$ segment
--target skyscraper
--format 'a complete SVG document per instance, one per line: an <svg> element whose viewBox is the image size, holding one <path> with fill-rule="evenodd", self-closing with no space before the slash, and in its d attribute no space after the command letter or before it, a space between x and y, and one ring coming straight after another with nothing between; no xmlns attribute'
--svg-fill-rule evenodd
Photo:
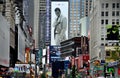
<svg viewBox="0 0 120 78"><path fill-rule="evenodd" d="M69 17L70 15L69 19L70 23L69 24L69 38L76 37L76 36L80 36L81 33L79 32L81 32L80 21L81 18L89 16L89 11L91 10L91 6L92 0L69 0L69 2L70 6L69 4L70 10L69 8L70 12L69 10Z"/></svg>
<svg viewBox="0 0 120 78"><path fill-rule="evenodd" d="M48 42L49 45L50 41L50 32L49 34L50 28L49 29L50 25L49 27L50 23L49 25L50 21L49 18L50 20L49 15L50 11L49 13L50 7L49 9L50 5L49 6L50 2L49 0L34 0L34 30L33 28L34 33L33 37L35 41L35 48L45 47L44 46L46 45L44 44Z"/></svg>

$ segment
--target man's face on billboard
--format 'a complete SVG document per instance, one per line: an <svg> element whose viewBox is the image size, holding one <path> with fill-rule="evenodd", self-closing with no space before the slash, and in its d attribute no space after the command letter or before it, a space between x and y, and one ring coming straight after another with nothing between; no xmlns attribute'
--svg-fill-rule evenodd
<svg viewBox="0 0 120 78"><path fill-rule="evenodd" d="M58 10L56 10L55 13L58 17L60 16L61 12Z"/></svg>

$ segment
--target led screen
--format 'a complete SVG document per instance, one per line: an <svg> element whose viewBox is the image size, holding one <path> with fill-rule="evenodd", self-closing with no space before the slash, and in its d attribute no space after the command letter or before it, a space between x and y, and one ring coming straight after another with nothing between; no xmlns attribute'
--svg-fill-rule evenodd
<svg viewBox="0 0 120 78"><path fill-rule="evenodd" d="M107 40L119 40L119 26L115 25L108 25L107 28Z"/></svg>

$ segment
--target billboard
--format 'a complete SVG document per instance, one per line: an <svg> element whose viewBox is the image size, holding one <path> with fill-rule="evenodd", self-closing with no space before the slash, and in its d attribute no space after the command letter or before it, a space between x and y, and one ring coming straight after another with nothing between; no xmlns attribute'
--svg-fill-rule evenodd
<svg viewBox="0 0 120 78"><path fill-rule="evenodd" d="M7 21L2 15L0 12L0 65L6 66L9 67L9 59L10 53L9 55L10 51L10 26Z"/></svg>
<svg viewBox="0 0 120 78"><path fill-rule="evenodd" d="M18 28L18 60L22 61L23 63L25 60L25 36L21 28L20 27L19 25Z"/></svg>
<svg viewBox="0 0 120 78"><path fill-rule="evenodd" d="M35 64L31 64L31 67L30 64L15 64L14 71L19 72L26 72L27 74L30 73L30 66L34 71L35 69ZM38 69L38 66L37 67Z"/></svg>
<svg viewBox="0 0 120 78"><path fill-rule="evenodd" d="M68 39L68 1L64 1L66 0L63 1L59 0L60 1L56 0L58 1L53 0L55 1L52 0L51 3L51 45L60 45L60 42Z"/></svg>
<svg viewBox="0 0 120 78"><path fill-rule="evenodd" d="M117 25L108 25L107 27L106 25L107 31L107 40L119 40L119 26Z"/></svg>
<svg viewBox="0 0 120 78"><path fill-rule="evenodd" d="M50 46L50 62L58 61L62 58L60 58L61 53L60 46Z"/></svg>

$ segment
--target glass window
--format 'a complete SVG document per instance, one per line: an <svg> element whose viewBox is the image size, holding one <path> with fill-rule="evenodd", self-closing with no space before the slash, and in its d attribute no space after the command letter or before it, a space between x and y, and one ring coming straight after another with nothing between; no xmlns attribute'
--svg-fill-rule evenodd
<svg viewBox="0 0 120 78"><path fill-rule="evenodd" d="M109 6L108 2L107 4L106 2L106 8L110 7Z"/></svg>
<svg viewBox="0 0 120 78"><path fill-rule="evenodd" d="M115 19L112 19L112 23L114 26L115 22Z"/></svg>
<svg viewBox="0 0 120 78"><path fill-rule="evenodd" d="M104 43L101 43L101 46L104 46Z"/></svg>
<svg viewBox="0 0 120 78"><path fill-rule="evenodd" d="M115 11L112 11L112 16L115 16Z"/></svg>
<svg viewBox="0 0 120 78"><path fill-rule="evenodd" d="M110 51L106 51L106 56L110 56Z"/></svg>
<svg viewBox="0 0 120 78"><path fill-rule="evenodd" d="M101 12L101 16L104 16L104 12Z"/></svg>
<svg viewBox="0 0 120 78"><path fill-rule="evenodd" d="M101 40L104 40L104 38L101 38Z"/></svg>
<svg viewBox="0 0 120 78"><path fill-rule="evenodd" d="M119 11L116 11L116 16L119 16Z"/></svg>
<svg viewBox="0 0 120 78"><path fill-rule="evenodd" d="M104 20L101 20L101 24L104 24Z"/></svg>
<svg viewBox="0 0 120 78"><path fill-rule="evenodd" d="M116 7L119 8L120 4L120 3L117 3Z"/></svg>
<svg viewBox="0 0 120 78"><path fill-rule="evenodd" d="M115 8L115 3L113 3L112 6L112 8Z"/></svg>
<svg viewBox="0 0 120 78"><path fill-rule="evenodd" d="M106 19L106 24L108 24L108 19Z"/></svg>
<svg viewBox="0 0 120 78"><path fill-rule="evenodd" d="M115 23L115 21L112 21L113 26Z"/></svg>
<svg viewBox="0 0 120 78"><path fill-rule="evenodd" d="M119 25L119 21L116 21L116 24Z"/></svg>
<svg viewBox="0 0 120 78"><path fill-rule="evenodd" d="M104 3L102 3L101 7L104 8Z"/></svg>
<svg viewBox="0 0 120 78"><path fill-rule="evenodd" d="M119 25L119 19L116 19L116 24Z"/></svg>
<svg viewBox="0 0 120 78"><path fill-rule="evenodd" d="M107 15L105 16L108 16L108 12L104 13Z"/></svg>

